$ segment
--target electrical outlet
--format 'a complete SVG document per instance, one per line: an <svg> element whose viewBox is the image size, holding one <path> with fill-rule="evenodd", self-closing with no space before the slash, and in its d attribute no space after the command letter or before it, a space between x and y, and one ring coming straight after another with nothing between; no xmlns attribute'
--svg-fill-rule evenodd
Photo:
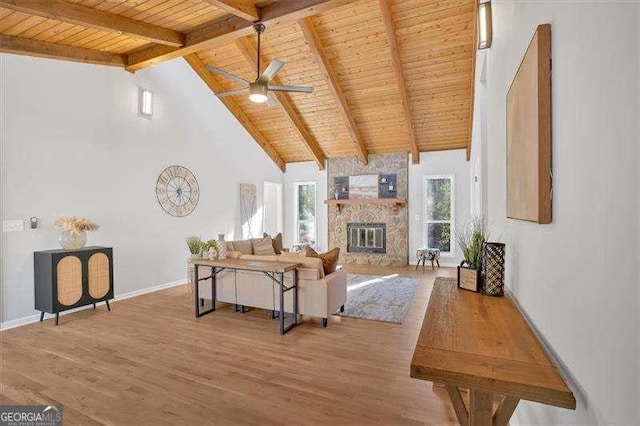
<svg viewBox="0 0 640 426"><path fill-rule="evenodd" d="M3 220L3 232L15 232L24 231L24 221L22 220Z"/></svg>
<svg viewBox="0 0 640 426"><path fill-rule="evenodd" d="M418 222L420 221L420 215L416 214L415 217L415 221Z"/></svg>

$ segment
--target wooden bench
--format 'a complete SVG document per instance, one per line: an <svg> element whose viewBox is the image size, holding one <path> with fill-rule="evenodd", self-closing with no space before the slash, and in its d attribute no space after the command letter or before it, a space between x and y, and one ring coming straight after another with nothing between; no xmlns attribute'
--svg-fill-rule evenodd
<svg viewBox="0 0 640 426"><path fill-rule="evenodd" d="M410 373L411 377L445 385L460 425L507 425L520 399L528 400L575 410L576 402L574 396L541 344L513 302L507 297L493 297L458 289L455 279L438 278L435 283L412 359ZM467 408L460 393L460 388L469 390L469 408ZM503 397L495 411L493 407L494 395Z"/></svg>

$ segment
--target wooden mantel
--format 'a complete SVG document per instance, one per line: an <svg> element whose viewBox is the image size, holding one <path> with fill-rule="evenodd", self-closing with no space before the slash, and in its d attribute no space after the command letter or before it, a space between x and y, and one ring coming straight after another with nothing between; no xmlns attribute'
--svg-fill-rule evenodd
<svg viewBox="0 0 640 426"><path fill-rule="evenodd" d="M333 206L337 209L337 213L340 214L343 205L357 205L361 204L378 205L389 205L394 212L397 212L399 207L406 205L406 199L402 198L378 198L374 199L354 199L332 200L325 200L325 204Z"/></svg>

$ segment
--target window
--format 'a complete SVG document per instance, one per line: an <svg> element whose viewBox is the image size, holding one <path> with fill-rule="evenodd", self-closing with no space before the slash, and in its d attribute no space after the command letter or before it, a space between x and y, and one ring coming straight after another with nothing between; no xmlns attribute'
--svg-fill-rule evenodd
<svg viewBox="0 0 640 426"><path fill-rule="evenodd" d="M454 219L454 176L425 176L425 245L430 248L436 248L440 249L442 253L453 253L455 246L451 236L455 234Z"/></svg>
<svg viewBox="0 0 640 426"><path fill-rule="evenodd" d="M315 246L316 240L316 182L295 182L294 187L295 225L294 234L295 243L302 244L307 244L311 246Z"/></svg>

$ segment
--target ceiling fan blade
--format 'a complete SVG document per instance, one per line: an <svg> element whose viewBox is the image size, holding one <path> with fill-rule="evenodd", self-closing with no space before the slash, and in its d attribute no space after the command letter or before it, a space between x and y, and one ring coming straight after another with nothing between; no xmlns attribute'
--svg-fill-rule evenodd
<svg viewBox="0 0 640 426"><path fill-rule="evenodd" d="M214 67L210 65L206 65L206 69L211 72L225 77L236 82L243 84L249 84L250 82L242 78L218 68Z"/></svg>
<svg viewBox="0 0 640 426"><path fill-rule="evenodd" d="M278 102L274 95L271 93L267 92L267 99L266 104L269 106L277 106L278 104Z"/></svg>
<svg viewBox="0 0 640 426"><path fill-rule="evenodd" d="M291 92L308 93L312 93L314 89L313 87L297 86L289 86L273 85L269 85L268 90L272 91Z"/></svg>
<svg viewBox="0 0 640 426"><path fill-rule="evenodd" d="M274 59L264 71L259 78L259 82L260 81L264 83L268 83L275 75L284 65L284 62L280 61L281 60Z"/></svg>
<svg viewBox="0 0 640 426"><path fill-rule="evenodd" d="M220 98L222 97L231 96L248 92L249 87L244 87L244 88L226 91L224 92L216 93L216 96Z"/></svg>

